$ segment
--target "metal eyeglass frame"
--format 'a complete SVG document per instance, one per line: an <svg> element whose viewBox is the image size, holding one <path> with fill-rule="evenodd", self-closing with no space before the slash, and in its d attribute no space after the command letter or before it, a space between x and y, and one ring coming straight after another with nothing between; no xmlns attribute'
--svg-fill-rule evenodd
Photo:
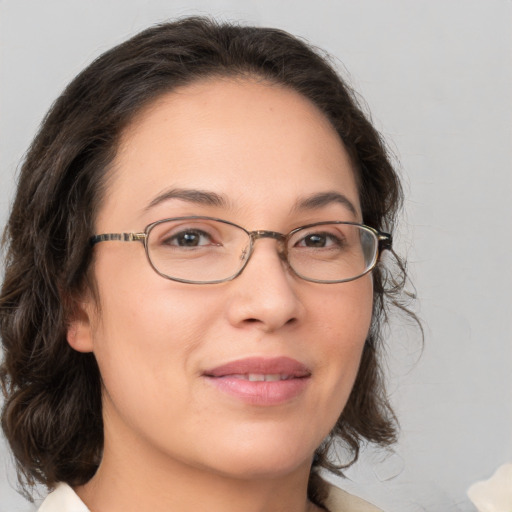
<svg viewBox="0 0 512 512"><path fill-rule="evenodd" d="M310 282L325 284L332 284L353 281L371 272L375 267L383 250L392 250L392 235L378 230L367 225L354 222L336 221L323 221L305 225L294 229L286 235L275 231L262 230L250 231L232 222L214 217L202 216L184 216L158 220L146 226L143 232L119 233L107 233L92 236L89 240L91 246L101 242L109 241L140 242L144 245L146 256L148 261L155 272L166 279L189 284L216 284L232 280L239 276L246 267L253 253L255 240L262 238L271 238L277 240L280 246L279 255L287 263L288 267L297 277ZM153 263L149 254L148 238L151 231L154 227L165 222L182 220L209 220L223 223L240 229L246 233L250 239L249 252L242 267L234 274L226 278L212 281L194 281L170 276L159 271ZM377 240L377 251L373 262L366 271L352 278L338 280L320 280L306 277L298 273L289 263L287 252L287 240L299 230L327 224L338 224L358 226L371 232Z"/></svg>

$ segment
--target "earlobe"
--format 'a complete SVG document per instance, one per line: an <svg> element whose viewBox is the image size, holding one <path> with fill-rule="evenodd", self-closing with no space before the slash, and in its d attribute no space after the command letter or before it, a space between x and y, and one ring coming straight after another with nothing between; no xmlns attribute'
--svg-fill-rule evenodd
<svg viewBox="0 0 512 512"><path fill-rule="evenodd" d="M91 316L87 310L87 305L82 303L77 302L74 306L69 323L68 321L66 338L69 344L74 350L81 352L93 352L93 338L92 331Z"/></svg>

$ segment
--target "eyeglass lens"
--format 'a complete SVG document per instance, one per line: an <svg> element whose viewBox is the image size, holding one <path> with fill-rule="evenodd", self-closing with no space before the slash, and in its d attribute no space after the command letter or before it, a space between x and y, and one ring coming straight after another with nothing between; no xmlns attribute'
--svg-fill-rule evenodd
<svg viewBox="0 0 512 512"><path fill-rule="evenodd" d="M212 282L226 280L237 275L245 265L251 253L253 242L249 233L240 227L217 220L196 218L168 220L154 224L148 234L147 251L150 262L159 273L171 278L191 282ZM281 248L294 272L304 279L325 282L335 282L353 279L365 273L374 265L378 247L377 237L370 229L358 225L338 223L326 223L296 230L289 235Z"/></svg>

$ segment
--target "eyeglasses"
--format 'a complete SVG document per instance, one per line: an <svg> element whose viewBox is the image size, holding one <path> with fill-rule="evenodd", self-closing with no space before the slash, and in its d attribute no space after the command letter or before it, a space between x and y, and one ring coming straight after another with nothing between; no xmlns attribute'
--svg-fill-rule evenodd
<svg viewBox="0 0 512 512"><path fill-rule="evenodd" d="M296 228L287 234L263 230L249 231L231 222L215 218L198 216L187 216L156 221L146 226L144 232L132 233L112 233L96 235L90 238L91 245L106 241L143 242L149 263L158 274L165 278L184 283L199 284L213 284L232 280L241 274L253 253L255 241L261 238L271 238L277 241L279 255L293 273L304 280L319 283L340 283L354 280L370 272L375 266L381 251L391 249L392 241L391 235L358 223L335 221L319 222Z"/></svg>

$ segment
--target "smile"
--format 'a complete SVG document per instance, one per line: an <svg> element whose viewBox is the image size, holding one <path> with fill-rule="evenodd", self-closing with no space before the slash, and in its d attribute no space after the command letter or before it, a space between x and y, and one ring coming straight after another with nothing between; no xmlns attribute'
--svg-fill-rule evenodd
<svg viewBox="0 0 512 512"><path fill-rule="evenodd" d="M259 374L254 373L250 374L235 374L230 376L237 379L247 380L253 382L263 382L261 381L270 382L285 380L288 380L293 377L289 375L273 374Z"/></svg>
<svg viewBox="0 0 512 512"><path fill-rule="evenodd" d="M270 406L284 404L296 398L305 391L310 381L311 371L303 364L293 359L287 357L269 358L248 358L228 363L206 371L203 375L207 382L220 392L246 404L261 406Z"/></svg>

